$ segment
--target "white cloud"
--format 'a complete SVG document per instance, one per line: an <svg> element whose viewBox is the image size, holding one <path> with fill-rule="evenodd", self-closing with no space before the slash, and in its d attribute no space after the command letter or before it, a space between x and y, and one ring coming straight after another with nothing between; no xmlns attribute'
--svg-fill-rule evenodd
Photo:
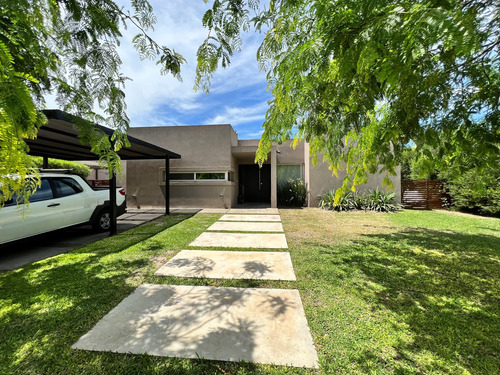
<svg viewBox="0 0 500 375"><path fill-rule="evenodd" d="M227 123L231 124L236 127L239 125L258 121L263 122L265 118L265 112L267 108L267 102L262 102L255 105L246 107L233 107L225 106L223 112L213 117L206 120L205 122L209 124L216 124Z"/></svg>
<svg viewBox="0 0 500 375"><path fill-rule="evenodd" d="M245 135L246 137L255 138L259 138L261 137L263 133L263 129L257 132L253 132L247 133Z"/></svg>
<svg viewBox="0 0 500 375"><path fill-rule="evenodd" d="M159 66L153 61L141 61L131 42L132 38L138 32L132 24L122 32L124 36L118 51L122 59L122 73L133 80L127 81L125 90L126 96L127 112L131 120L131 126L146 126L215 123L230 123L236 126L243 124L254 127L253 132L257 130L263 122L266 109L269 96L266 92L265 74L257 70L256 51L264 35L253 33L245 34L241 53L235 52L230 66L226 69L221 68L213 75L211 91L208 95L193 90L196 67L196 51L207 36L208 30L203 28L201 18L210 5L200 0L191 1L181 0L150 0L157 18L155 29L149 33L160 45L164 45L182 54L187 61L181 68L182 83L170 75L161 76ZM117 0L118 4L128 8L131 0Z"/></svg>
<svg viewBox="0 0 500 375"><path fill-rule="evenodd" d="M255 112L255 106L240 109L243 115L240 120L234 121L235 116L231 116L231 112L216 113L222 101L228 107L243 107L242 96L249 97L252 92L254 97L267 99L265 74L257 69L256 52L263 35L252 33L243 35L242 51L234 55L230 66L225 69L220 68L213 76L210 94L193 91L196 67L196 51L206 37L208 32L202 25L201 18L210 5L200 1L190 1L176 0L168 1L154 0L152 4L157 15L158 22L152 35L155 40L182 54L188 62L181 67L183 83L170 76L161 76L155 63L150 61L140 61L130 43L133 33L130 29L127 40L122 43L124 72L134 80L127 83L126 91L128 108L132 126L144 125L144 119L150 117L150 112L162 109L170 109L170 116L177 116L180 123L193 123L193 112L199 113L199 119L195 123L202 123L208 114L215 114L220 122L229 117L234 125L257 120L261 123L267 106L260 106L260 115ZM244 95L236 92L240 90L245 90ZM231 97L220 97L229 93ZM186 113L189 117L182 117Z"/></svg>

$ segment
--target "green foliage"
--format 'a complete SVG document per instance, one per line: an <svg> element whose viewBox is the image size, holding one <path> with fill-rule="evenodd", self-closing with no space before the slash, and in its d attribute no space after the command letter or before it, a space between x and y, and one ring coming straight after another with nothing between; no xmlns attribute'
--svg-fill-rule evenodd
<svg viewBox="0 0 500 375"><path fill-rule="evenodd" d="M357 210L361 210L383 212L393 212L397 211L401 208L399 204L395 203L395 194L392 192L386 192L380 191L378 188L374 190L369 190L363 194L359 194L351 192L344 193L341 189L327 191L322 196L319 203L319 207L325 209L339 212L344 211Z"/></svg>
<svg viewBox="0 0 500 375"><path fill-rule="evenodd" d="M500 166L495 169L492 168L486 171L482 175L478 175L474 170L467 172L460 176L446 181L445 184L447 191L451 198L452 204L452 208L461 211L490 216L495 216L500 217Z"/></svg>
<svg viewBox="0 0 500 375"><path fill-rule="evenodd" d="M306 205L307 201L307 197L308 193L306 184L304 182L300 177L296 179L289 179L283 183L278 185L277 192L278 205L281 206L302 207Z"/></svg>
<svg viewBox="0 0 500 375"><path fill-rule="evenodd" d="M481 168L475 168L478 164L478 155L471 154L468 150L457 151L455 158L460 159L458 167L447 163L440 164L439 167L431 172L424 159L420 158L415 148L409 148L403 151L402 170L402 179L441 179L445 184L446 190L451 199L451 208L461 211L469 212L484 215L500 216L500 158L484 155L485 158L489 158L490 162ZM475 147L482 150L482 145L477 142L470 142ZM469 169L464 171L456 170L465 168Z"/></svg>
<svg viewBox="0 0 500 375"><path fill-rule="evenodd" d="M27 176L34 173L33 166L27 155L27 147L23 139L36 137L37 129L47 121L41 110L45 108L44 95L51 93L55 95L62 109L89 121L77 121L76 126L80 129L82 143L90 144L93 151L109 169L120 170L120 161L116 151L128 143L126 134L130 122L126 114L123 87L127 78L120 73L121 61L117 51L122 28L132 24L139 32L133 40L141 58L157 58L161 73L171 73L177 77L184 59L174 51L159 45L147 34L156 21L148 0L130 0L130 11L111 0L93 1L74 0L66 1L40 0L3 0L0 4L0 98L0 196L9 199L13 192L28 196L24 188ZM93 127L94 122L116 129L110 141L107 135ZM104 115L97 114L99 108Z"/></svg>
<svg viewBox="0 0 500 375"><path fill-rule="evenodd" d="M418 180L422 179L427 180L431 180L438 179L439 171L428 165L428 160L424 158L420 158L414 146L403 149L401 157L401 180Z"/></svg>
<svg viewBox="0 0 500 375"><path fill-rule="evenodd" d="M78 162L61 160L57 159L50 159L49 157L48 164L48 169L67 169L71 171L71 173L76 174L80 176L84 179L88 177L91 171L91 168L84 164ZM38 168L42 168L43 164L43 157L33 157L33 161L34 165Z"/></svg>
<svg viewBox="0 0 500 375"><path fill-rule="evenodd" d="M400 207L395 201L395 196L394 192L383 192L378 189L368 191L364 200L364 208L367 210L381 212L392 212L399 211Z"/></svg>
<svg viewBox="0 0 500 375"><path fill-rule="evenodd" d="M499 7L494 0L405 1L387 0L282 1L271 0L267 9L264 4L248 22L246 16L256 8L256 1L216 0L205 23L210 32L207 41L213 48L199 53L198 76L209 77L218 68L217 61L228 64L224 52L231 56L230 45L238 40L240 34L234 32L234 27L266 29L264 40L257 53L260 67L267 72L268 86L273 95L264 124L264 131L256 158L261 162L267 158L272 142L280 143L292 137L309 141L312 156L322 152L335 174L345 167L347 175L341 190L346 193L350 186L366 182L369 173L385 173L385 185L390 186L388 175L395 175L404 149L409 142L413 142L425 169L432 171L440 164L452 165L460 173L467 168L457 156L463 149L478 162L473 167L480 170L500 154L499 94L500 90L500 46ZM473 147L476 141L481 147Z"/></svg>
<svg viewBox="0 0 500 375"><path fill-rule="evenodd" d="M500 374L500 363L497 356L500 325L498 310L500 269L497 262L500 233L500 220L465 217L440 212L407 210L393 215L382 215L360 212L337 215L315 209L302 210L281 210L281 215L297 280L291 281L158 277L153 274L159 267L189 245L201 233L219 219L221 215L199 214L192 217L173 215L164 218L162 222L154 222L18 269L0 274L0 374L239 374L307 375L312 373L329 374ZM300 291L303 308L320 361L318 370L251 363L178 358L72 349L72 345L140 285L145 283L220 287L294 289Z"/></svg>
<svg viewBox="0 0 500 375"><path fill-rule="evenodd" d="M343 211L347 211L355 209L355 197L352 192L348 192L342 195L336 200L336 190L331 190L324 193L321 198L319 203L319 207L340 212Z"/></svg>

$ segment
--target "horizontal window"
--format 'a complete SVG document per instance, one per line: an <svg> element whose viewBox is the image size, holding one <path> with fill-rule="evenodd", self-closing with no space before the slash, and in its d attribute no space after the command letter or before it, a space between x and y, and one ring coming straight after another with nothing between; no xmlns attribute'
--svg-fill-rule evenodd
<svg viewBox="0 0 500 375"><path fill-rule="evenodd" d="M189 181L234 181L234 177L232 173L228 171L212 171L210 172L170 172L169 177L169 181L180 181L184 182ZM164 183L166 175L165 169L163 167L160 171L160 184Z"/></svg>
<svg viewBox="0 0 500 375"><path fill-rule="evenodd" d="M194 173L170 173L169 175L169 179L172 181L193 181L194 179ZM165 178L162 179L165 180Z"/></svg>
<svg viewBox="0 0 500 375"><path fill-rule="evenodd" d="M200 173L196 173L196 180L226 180L226 173L224 172L204 172Z"/></svg>

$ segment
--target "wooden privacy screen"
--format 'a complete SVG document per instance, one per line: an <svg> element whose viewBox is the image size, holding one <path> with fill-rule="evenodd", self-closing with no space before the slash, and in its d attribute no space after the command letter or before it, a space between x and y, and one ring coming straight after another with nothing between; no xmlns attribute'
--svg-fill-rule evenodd
<svg viewBox="0 0 500 375"><path fill-rule="evenodd" d="M433 209L441 209L446 207L445 204L448 198L444 190L444 186L441 180L403 180L401 183L401 191L402 203L405 208L422 209L430 210Z"/></svg>

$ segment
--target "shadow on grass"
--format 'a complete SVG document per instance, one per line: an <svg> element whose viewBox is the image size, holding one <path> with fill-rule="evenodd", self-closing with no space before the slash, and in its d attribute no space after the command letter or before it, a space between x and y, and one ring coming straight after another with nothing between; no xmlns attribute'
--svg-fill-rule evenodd
<svg viewBox="0 0 500 375"><path fill-rule="evenodd" d="M193 216L191 215L177 215L166 219L163 223L146 225L87 245L79 249L0 275L0 369L0 373L76 373L83 366L79 359L91 367L94 362L99 362L103 353L75 353L70 347L81 335L85 333L101 318L135 289L136 285L128 280L133 274L143 278L149 269L149 252L144 252L139 244ZM124 366L126 374L133 369L137 370L137 363L129 360L117 366ZM115 363L107 363L112 369ZM105 371L97 367L96 372Z"/></svg>
<svg viewBox="0 0 500 375"><path fill-rule="evenodd" d="M404 322L412 337L411 342L401 342L395 347L398 357L405 362L415 365L414 369L420 371L437 370L446 373L461 372L464 368L473 373L500 373L500 300L499 283L500 275L499 240L498 236L465 234L424 229L407 229L396 233L366 235L342 249L325 248L321 252L335 254L334 262L341 278L351 278L358 293L373 306L373 310L388 309L396 313L400 320ZM376 359L383 364L384 358L374 358L373 352L366 351L357 358L362 367ZM396 372L406 372L407 368L392 369Z"/></svg>

